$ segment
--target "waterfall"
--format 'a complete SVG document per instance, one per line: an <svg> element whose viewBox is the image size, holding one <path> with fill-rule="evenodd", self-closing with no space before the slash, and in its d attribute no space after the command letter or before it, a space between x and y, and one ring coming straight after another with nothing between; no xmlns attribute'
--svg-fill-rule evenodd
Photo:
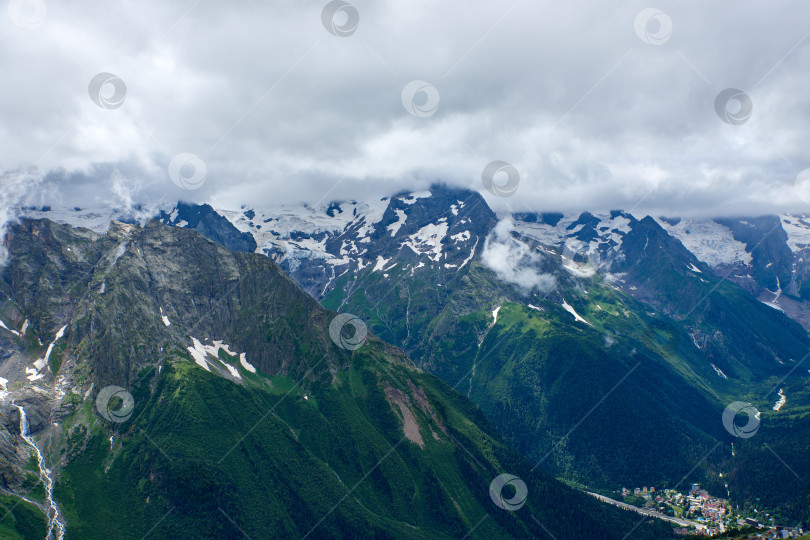
<svg viewBox="0 0 810 540"><path fill-rule="evenodd" d="M25 410L22 406L14 404L20 412L20 428L22 437L34 450L37 456L40 473L40 478L45 486L47 506L48 530L45 540L50 540L55 530L57 540L63 540L64 536L64 524L60 519L59 510L53 498L53 480L51 476L51 472L45 465L44 459L34 439L30 435L30 427Z"/></svg>

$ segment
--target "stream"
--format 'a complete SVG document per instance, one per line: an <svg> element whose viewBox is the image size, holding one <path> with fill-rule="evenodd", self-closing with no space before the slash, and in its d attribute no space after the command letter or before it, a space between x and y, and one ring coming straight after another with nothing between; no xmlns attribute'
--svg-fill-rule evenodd
<svg viewBox="0 0 810 540"><path fill-rule="evenodd" d="M64 524L60 519L59 510L53 498L53 480L51 476L51 472L45 465L44 459L34 439L30 434L30 427L25 410L22 406L14 404L20 412L20 424L21 436L36 453L40 472L40 478L45 487L46 494L48 525L46 540L51 539L55 530L57 540L63 540L64 536Z"/></svg>

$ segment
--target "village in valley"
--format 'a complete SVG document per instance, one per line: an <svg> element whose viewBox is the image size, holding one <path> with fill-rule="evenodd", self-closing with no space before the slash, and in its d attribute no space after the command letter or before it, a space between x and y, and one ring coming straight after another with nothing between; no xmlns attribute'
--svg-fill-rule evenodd
<svg viewBox="0 0 810 540"><path fill-rule="evenodd" d="M752 534L740 538L786 538L799 538L808 532L799 528L779 525L775 524L768 514L763 514L759 519L739 513L727 499L712 496L698 484L693 484L688 492L682 492L672 489L657 490L653 487L637 487L631 490L624 487L621 491L621 498L625 504L637 507L646 514L675 522L682 525L676 532L685 536L696 535L711 537L723 537L732 530L750 530Z"/></svg>

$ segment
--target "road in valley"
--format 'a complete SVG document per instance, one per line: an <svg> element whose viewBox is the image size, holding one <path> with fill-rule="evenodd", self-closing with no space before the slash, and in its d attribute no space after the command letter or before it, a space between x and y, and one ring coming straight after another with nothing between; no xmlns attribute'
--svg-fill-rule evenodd
<svg viewBox="0 0 810 540"><path fill-rule="evenodd" d="M704 525L698 523L690 520L664 515L658 512L649 509L636 507L592 492L585 492L604 502L626 510L634 511L643 515L671 522L684 527L694 527L699 529L704 528Z"/></svg>

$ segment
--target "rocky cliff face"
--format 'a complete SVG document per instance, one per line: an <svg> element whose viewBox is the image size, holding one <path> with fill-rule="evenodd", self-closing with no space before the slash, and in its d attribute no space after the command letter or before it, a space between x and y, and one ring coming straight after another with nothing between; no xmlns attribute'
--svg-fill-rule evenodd
<svg viewBox="0 0 810 540"><path fill-rule="evenodd" d="M221 345L245 359L250 368L272 376L295 377L304 389L320 381L329 382L346 361L336 354L328 333L328 315L312 298L300 293L294 283L267 258L234 253L190 230L167 227L151 221L145 228L113 221L106 235L42 220L25 220L9 232L6 242L11 258L0 274L0 357L2 431L0 435L0 482L11 491L22 494L24 484L30 483L29 452L21 442L18 404L26 409L31 433L52 450L48 462L56 471L67 462L57 449L64 443L65 421L74 424L78 413L92 409L102 387L132 388L137 374L145 369L161 369L169 359L179 356L191 359L189 346L202 358L198 366L238 383L242 378L238 369L215 360Z"/></svg>
<svg viewBox="0 0 810 540"><path fill-rule="evenodd" d="M157 219L163 223L188 228L195 230L207 238L222 245L233 252L246 252L253 253L256 249L256 242L251 234L240 232L226 219L215 211L209 204L197 205L179 202L172 212L160 211Z"/></svg>
<svg viewBox="0 0 810 540"><path fill-rule="evenodd" d="M167 347L188 345L192 338L222 340L249 354L259 368L269 373L307 370L309 366L293 364L289 356L296 347L297 333L289 330L290 313L301 314L307 330L315 333L319 320L310 313L318 308L316 301L296 293L294 283L269 260L253 257L242 257L213 242L203 241L192 231L168 228L151 221L145 228L114 222L106 236L83 232L47 221L27 221L10 233L7 242L12 259L3 272L7 309L21 313L12 321L22 326L21 316L28 320L28 338L49 343L63 326L65 330L49 360L54 367L70 367L79 359L74 353L79 350L89 361L87 374L97 383L126 385L134 372L148 364L155 364ZM259 347L255 337L244 329L259 327L277 328L279 336L272 348ZM330 358L327 335L320 331L320 353Z"/></svg>

